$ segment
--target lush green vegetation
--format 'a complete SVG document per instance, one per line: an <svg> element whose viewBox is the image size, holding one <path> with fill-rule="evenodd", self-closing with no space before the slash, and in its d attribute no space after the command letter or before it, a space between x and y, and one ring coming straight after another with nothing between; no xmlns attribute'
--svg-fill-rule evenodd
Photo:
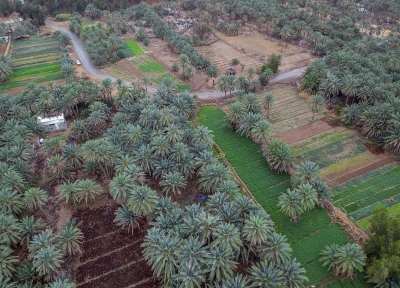
<svg viewBox="0 0 400 288"><path fill-rule="evenodd" d="M395 168L387 171L388 167L385 167L373 173L373 177L368 177L368 175L364 175L345 184L334 188L333 190L335 205L345 210L349 216L350 219L356 222L372 214L374 207L379 204L387 207L392 206L400 202L399 188L400 186L398 179L400 175L400 167Z"/></svg>
<svg viewBox="0 0 400 288"><path fill-rule="evenodd" d="M143 50L141 49L137 43L133 40L128 40L124 42L129 46L132 51L134 55L139 55L144 54Z"/></svg>
<svg viewBox="0 0 400 288"><path fill-rule="evenodd" d="M59 58L55 61L54 57L55 53L47 53L61 50L60 45L57 39L53 37L50 38L42 38L25 41L16 42L11 55L16 64L7 81L0 85L0 92L7 91L5 90L25 86L28 82L38 83L52 81L64 78L63 74L61 72L61 64ZM23 63L29 60L29 63Z"/></svg>
<svg viewBox="0 0 400 288"><path fill-rule="evenodd" d="M348 240L345 233L339 226L330 223L330 219L325 211L319 208L304 213L300 222L289 222L288 218L280 212L277 206L279 195L291 187L289 175L283 174L278 174L270 169L260 149L259 145L254 143L249 139L236 133L226 125L225 114L218 108L214 106L201 106L197 120L199 124L206 126L214 132L214 140L224 153L226 158L259 203L271 216L277 227L276 230L288 237L288 242L293 244L293 254L303 265L307 271L309 279L309 283L314 283L323 279L331 274L319 261L319 255L321 251L326 245L335 243L340 244L346 243Z"/></svg>

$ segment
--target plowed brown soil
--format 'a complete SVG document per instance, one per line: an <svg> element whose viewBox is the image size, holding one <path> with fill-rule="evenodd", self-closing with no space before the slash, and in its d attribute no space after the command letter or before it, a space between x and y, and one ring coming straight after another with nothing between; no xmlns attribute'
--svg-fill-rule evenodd
<svg viewBox="0 0 400 288"><path fill-rule="evenodd" d="M340 126L337 122L324 118L324 119L319 120L312 123L295 128L273 136L279 139L290 145L312 137L332 129L332 128Z"/></svg>
<svg viewBox="0 0 400 288"><path fill-rule="evenodd" d="M72 215L79 223L85 238L82 248L82 253L78 262L74 264L75 278L78 287L90 288L133 287L158 287L157 281L153 278L153 272L144 259L140 246L146 233L147 224L141 223L140 229L135 229L132 234L126 229L122 229L113 222L115 217L114 213L118 206L110 200L107 205L92 209L79 209Z"/></svg>

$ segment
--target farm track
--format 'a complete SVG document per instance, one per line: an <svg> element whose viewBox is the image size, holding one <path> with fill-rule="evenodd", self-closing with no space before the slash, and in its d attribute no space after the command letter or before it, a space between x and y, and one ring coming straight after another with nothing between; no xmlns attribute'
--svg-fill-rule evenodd
<svg viewBox="0 0 400 288"><path fill-rule="evenodd" d="M46 20L45 24L60 32L69 36L77 54L82 63L82 65L88 73L101 80L108 78L115 81L117 78L106 73L97 68L92 62L81 40L72 32L57 25L56 24ZM301 76L304 72L306 68L302 67L276 76L271 79L270 82L279 81L283 79ZM219 99L225 97L225 92L206 92L197 94L199 99ZM158 90L153 87L148 87L148 92L154 93ZM127 81L123 81L128 85L131 85L131 82Z"/></svg>

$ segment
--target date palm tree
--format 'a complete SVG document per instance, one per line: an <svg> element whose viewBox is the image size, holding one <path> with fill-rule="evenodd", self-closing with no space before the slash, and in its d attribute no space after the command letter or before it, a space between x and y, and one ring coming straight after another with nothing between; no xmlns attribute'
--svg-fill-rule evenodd
<svg viewBox="0 0 400 288"><path fill-rule="evenodd" d="M74 288L76 287L75 283L68 281L70 280L64 279L59 279L54 282L49 283L48 286L50 288Z"/></svg>
<svg viewBox="0 0 400 288"><path fill-rule="evenodd" d="M221 182L216 189L216 193L220 193L229 195L232 197L236 196L240 194L240 190L237 184L234 180L230 179L222 181Z"/></svg>
<svg viewBox="0 0 400 288"><path fill-rule="evenodd" d="M266 142L268 138L271 134L271 123L266 120L263 119L259 121L255 123L255 124L251 130L251 136L254 141L262 145Z"/></svg>
<svg viewBox="0 0 400 288"><path fill-rule="evenodd" d="M314 162L308 161L306 161L299 164L295 169L291 177L291 183L293 187L297 187L301 184L306 184L308 183L312 185L317 181L320 179L320 169L318 165Z"/></svg>
<svg viewBox="0 0 400 288"><path fill-rule="evenodd" d="M291 171L293 164L293 157L292 152L290 146L278 139L273 139L267 146L264 151L266 155L267 162L268 162L271 168L278 171L278 173Z"/></svg>
<svg viewBox="0 0 400 288"><path fill-rule="evenodd" d="M114 85L111 79L110 78L106 78L101 81L101 96L104 100L109 101L112 99L112 95L111 95L113 88Z"/></svg>
<svg viewBox="0 0 400 288"><path fill-rule="evenodd" d="M68 171L66 165L66 164L61 155L54 155L47 159L47 164L48 168L46 171L47 176L48 180L51 184L58 184L62 182L63 181L67 180Z"/></svg>
<svg viewBox="0 0 400 288"><path fill-rule="evenodd" d="M339 269L337 259L337 254L339 250L340 246L337 244L333 244L328 246L326 246L321 252L321 256L320 261L324 262L323 263L322 266L328 266L328 269L332 269L335 276L339 274Z"/></svg>
<svg viewBox="0 0 400 288"><path fill-rule="evenodd" d="M265 260L261 262L254 265L249 269L249 274L250 272L249 278L252 282L251 287L256 287L275 288L282 287L285 281L282 270L280 269L272 263Z"/></svg>
<svg viewBox="0 0 400 288"><path fill-rule="evenodd" d="M135 228L139 227L139 225L138 221L140 217L131 211L127 206L123 204L123 205L116 210L114 222L118 223L116 224L123 228L127 227L128 229L128 233L131 229L133 234L134 227Z"/></svg>
<svg viewBox="0 0 400 288"><path fill-rule="evenodd" d="M249 287L249 280L247 277L240 274L236 274L236 275L226 279L223 281L221 286L217 286L215 287L226 288L244 288Z"/></svg>
<svg viewBox="0 0 400 288"><path fill-rule="evenodd" d="M65 144L65 143L61 137L54 137L44 141L44 145L43 148L47 154L51 157L51 156L58 155L62 154Z"/></svg>
<svg viewBox="0 0 400 288"><path fill-rule="evenodd" d="M242 246L242 242L239 230L238 229L234 224L230 223L222 223L215 227L215 228L213 232L213 237L214 241L211 243L212 247L219 246L224 250L230 250L234 252L239 251L241 246Z"/></svg>
<svg viewBox="0 0 400 288"><path fill-rule="evenodd" d="M206 166L203 166L199 173L200 177L198 181L200 187L206 192L210 192L217 187L223 181L230 179L231 177L229 170L221 163L217 162Z"/></svg>
<svg viewBox="0 0 400 288"><path fill-rule="evenodd" d="M31 241L33 236L41 231L44 227L45 226L43 220L39 218L35 220L33 216L26 216L20 220L20 227L21 243L22 245L24 241L30 242L28 241Z"/></svg>
<svg viewBox="0 0 400 288"><path fill-rule="evenodd" d="M102 189L100 185L89 179L84 179L77 182L76 191L76 196L79 202L81 202L84 200L86 204L91 200L91 201L95 201L97 195L101 195Z"/></svg>
<svg viewBox="0 0 400 288"><path fill-rule="evenodd" d="M259 254L261 258L274 263L278 265L285 263L291 258L292 247L287 243L286 236L273 232L268 238L258 249Z"/></svg>
<svg viewBox="0 0 400 288"><path fill-rule="evenodd" d="M140 186L136 186L132 191L128 198L127 205L133 212L139 215L146 216L150 214L155 208L158 202L159 198L154 190L149 187L145 185Z"/></svg>
<svg viewBox="0 0 400 288"><path fill-rule="evenodd" d="M12 72L13 65L13 61L8 57L4 55L0 55L0 80L2 81L6 79Z"/></svg>
<svg viewBox="0 0 400 288"><path fill-rule="evenodd" d="M242 231L244 238L253 245L261 245L261 243L265 242L274 230L272 226L273 224L271 220L266 217L261 216L260 214L255 214L257 215L252 215L246 219L245 218L244 225Z"/></svg>
<svg viewBox="0 0 400 288"><path fill-rule="evenodd" d="M75 205L80 202L79 201L77 196L78 186L78 182L72 182L68 181L59 186L59 199L65 199L66 203L72 203Z"/></svg>
<svg viewBox="0 0 400 288"><path fill-rule="evenodd" d="M291 259L281 264L280 268L283 272L284 282L283 286L285 287L292 288L299 288L304 287L304 282L308 282L308 278L304 275L307 271L305 269L301 267L300 263L296 262L296 259Z"/></svg>
<svg viewBox="0 0 400 288"><path fill-rule="evenodd" d="M273 95L269 93L269 94L266 95L264 99L264 109L265 109L267 113L266 118L269 119L269 116L270 110L272 106L275 101L275 99Z"/></svg>
<svg viewBox="0 0 400 288"><path fill-rule="evenodd" d="M20 223L19 223L17 218L16 218L12 215L0 214L0 243L3 243L8 245L12 244L16 244L20 241L21 237L20 230Z"/></svg>
<svg viewBox="0 0 400 288"><path fill-rule="evenodd" d="M255 114L251 112L250 112L246 114L239 124L238 130L236 131L242 135L245 134L249 137L251 136L251 132L254 127L255 127L256 123L262 120L262 115L260 114Z"/></svg>
<svg viewBox="0 0 400 288"><path fill-rule="evenodd" d="M325 98L322 96L318 94L316 95L314 95L309 103L308 103L310 111L313 113L311 122L314 122L316 112L317 113L318 113L322 112L325 105Z"/></svg>
<svg viewBox="0 0 400 288"><path fill-rule="evenodd" d="M227 118L229 122L236 126L239 124L246 115L246 106L244 103L237 101L230 105L229 110L227 114Z"/></svg>
<svg viewBox="0 0 400 288"><path fill-rule="evenodd" d="M76 120L72 123L71 128L70 134L69 136L79 143L85 142L90 139L91 132L91 128L90 128L88 123L84 120Z"/></svg>
<svg viewBox="0 0 400 288"><path fill-rule="evenodd" d="M61 268L62 259L63 255L59 249L52 245L45 247L38 250L35 254L33 258L33 266L40 276L46 276L46 278L53 278L58 275Z"/></svg>
<svg viewBox="0 0 400 288"><path fill-rule="evenodd" d="M80 169L83 165L83 160L82 156L80 152L80 148L78 145L74 144L70 144L65 147L63 152L62 157L65 162L67 167L73 170Z"/></svg>
<svg viewBox="0 0 400 288"><path fill-rule="evenodd" d="M291 222L296 222L299 220L300 216L303 212L303 208L301 204L301 199L299 194L294 190L289 189L284 193L282 193L279 197L278 207L280 207L280 209L283 213L291 218Z"/></svg>
<svg viewBox="0 0 400 288"><path fill-rule="evenodd" d="M337 260L337 265L340 270L342 274L347 274L347 276L352 277L354 274L354 270L363 271L363 268L365 265L366 256L359 246L355 243L346 243L340 247L336 254Z"/></svg>
<svg viewBox="0 0 400 288"><path fill-rule="evenodd" d="M16 282L14 282L9 278L5 276L3 276L0 272L0 287L5 288L16 288L18 287Z"/></svg>
<svg viewBox="0 0 400 288"><path fill-rule="evenodd" d="M23 199L25 205L27 209L31 211L39 209L45 205L47 201L48 197L47 192L38 188L30 188L25 191Z"/></svg>
<svg viewBox="0 0 400 288"><path fill-rule="evenodd" d="M76 220L74 219L69 219L63 226L61 230L58 235L59 241L59 245L61 249L62 252L66 254L71 255L77 252L81 253L80 245L84 242L83 241L84 237L82 232L76 225Z"/></svg>
<svg viewBox="0 0 400 288"><path fill-rule="evenodd" d="M180 287L186 287L201 288L203 283L205 282L205 278L206 270L202 269L196 265L191 265L188 263L183 263L179 266L178 273L174 275L174 279L178 284L179 282Z"/></svg>
<svg viewBox="0 0 400 288"><path fill-rule="evenodd" d="M24 207L24 203L21 196L18 192L19 191L13 191L10 189L5 188L1 190L0 191L0 213L9 214L19 215L22 211Z"/></svg>
<svg viewBox="0 0 400 288"><path fill-rule="evenodd" d="M127 200L129 195L136 185L135 180L132 176L127 173L122 173L118 174L110 181L109 186L109 192L113 199L121 203L126 203Z"/></svg>
<svg viewBox="0 0 400 288"><path fill-rule="evenodd" d="M310 210L313 209L318 201L318 194L316 190L308 183L306 184L300 184L296 190L296 191L300 196L300 202L304 211Z"/></svg>
<svg viewBox="0 0 400 288"><path fill-rule="evenodd" d="M210 271L209 278L210 281L217 281L219 282L223 280L232 276L234 272L233 270L234 266L239 264L232 260L233 256L232 251L228 250L223 250L221 247L217 246L210 249L210 254L207 258L206 262L208 266Z"/></svg>
<svg viewBox="0 0 400 288"><path fill-rule="evenodd" d="M169 193L171 193L175 195L179 195L181 194L181 190L185 188L187 184L185 177L184 177L178 172L173 171L175 172L170 172L163 175L160 184L163 188L163 192L165 192L167 197Z"/></svg>
<svg viewBox="0 0 400 288"><path fill-rule="evenodd" d="M7 246L3 245L0 245L0 262L1 272L0 274L2 274L7 277L12 278L13 274L14 271L15 273L15 267L14 265L19 262L19 261L18 257L12 255L13 251L12 249Z"/></svg>
<svg viewBox="0 0 400 288"><path fill-rule="evenodd" d="M176 273L176 268L178 264L177 257L175 251L179 244L179 238L167 235L163 235L161 232L154 236L157 238L153 240L151 245L147 242L141 245L144 247L144 256L148 264L152 266L152 269L157 277L164 282L166 282L173 277Z"/></svg>

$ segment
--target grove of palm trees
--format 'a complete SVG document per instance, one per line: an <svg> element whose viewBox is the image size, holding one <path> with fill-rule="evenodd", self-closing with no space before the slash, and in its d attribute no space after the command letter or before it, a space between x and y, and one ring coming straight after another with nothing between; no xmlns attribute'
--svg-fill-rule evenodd
<svg viewBox="0 0 400 288"><path fill-rule="evenodd" d="M8 53L0 56L0 106L0 287L10 288L169 287L265 287L270 288L328 287L400 287L399 239L400 223L400 200L397 162L400 151L400 7L397 1L369 0L265 0L203 0L151 1L72 1L30 0L25 2L5 0L0 5L2 17L19 14L24 20L19 24L0 24L0 48ZM225 38L238 39L244 35L250 41L253 33L289 52L260 54L235 46ZM209 35L224 35L217 40L243 58L224 59L235 72L225 74L214 55L203 47L213 46ZM293 74L279 80L279 65L299 49L318 60L294 65L291 70L305 69L303 75ZM139 72L146 76L132 82L126 77L117 78L97 69L134 61L139 55L151 59L130 69L135 80ZM196 87L195 93L181 91L181 81L191 82L201 74L213 85ZM22 70L43 73L46 65L59 70L59 75L37 79ZM40 119L57 117L65 118L67 129L41 124ZM182 29L168 19L176 19L191 19L192 27ZM161 39L165 54L155 56L149 48ZM164 56L175 59L172 68L158 60ZM47 16L52 18L51 29L41 34ZM150 68L163 70L163 76L146 75ZM283 96L284 85L291 85L292 96ZM61 27L77 35L77 40L68 36ZM83 63L72 60L80 56Z"/></svg>

